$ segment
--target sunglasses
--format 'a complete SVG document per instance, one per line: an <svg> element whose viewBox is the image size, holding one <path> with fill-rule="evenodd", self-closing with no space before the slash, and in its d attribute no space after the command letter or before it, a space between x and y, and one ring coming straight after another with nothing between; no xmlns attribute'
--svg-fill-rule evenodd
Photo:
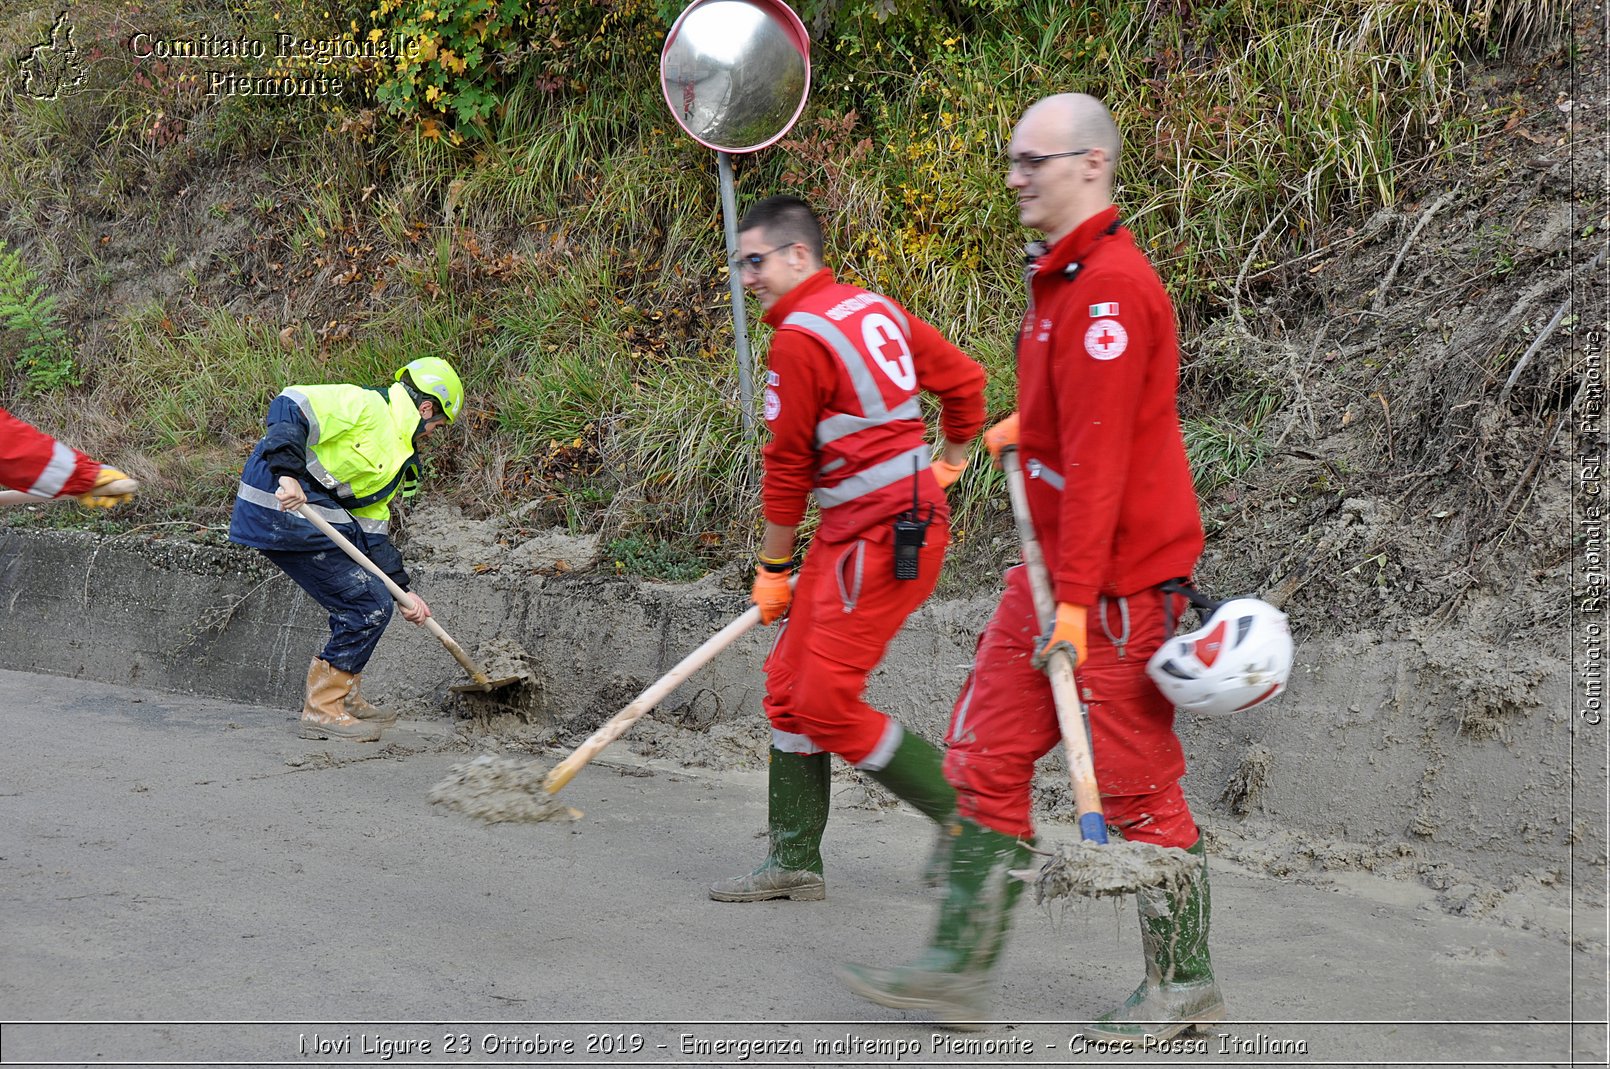
<svg viewBox="0 0 1610 1069"><path fill-rule="evenodd" d="M761 253L752 253L744 255L736 255L731 258L732 265L739 270L758 271L766 257L784 249L791 248L799 242L791 242L780 245Z"/></svg>

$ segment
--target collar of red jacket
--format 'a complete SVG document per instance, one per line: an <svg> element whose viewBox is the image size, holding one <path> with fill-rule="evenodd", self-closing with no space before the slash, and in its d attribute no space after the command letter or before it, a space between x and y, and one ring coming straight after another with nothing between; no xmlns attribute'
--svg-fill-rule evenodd
<svg viewBox="0 0 1610 1069"><path fill-rule="evenodd" d="M1071 263L1081 261L1094 245L1117 222L1118 210L1115 205L1110 205L1080 224L1053 247L1040 259L1038 267L1041 272L1057 271Z"/></svg>
<svg viewBox="0 0 1610 1069"><path fill-rule="evenodd" d="M763 318L763 322L775 328L803 301L812 295L836 283L831 268L825 266L803 280L785 295L781 296Z"/></svg>

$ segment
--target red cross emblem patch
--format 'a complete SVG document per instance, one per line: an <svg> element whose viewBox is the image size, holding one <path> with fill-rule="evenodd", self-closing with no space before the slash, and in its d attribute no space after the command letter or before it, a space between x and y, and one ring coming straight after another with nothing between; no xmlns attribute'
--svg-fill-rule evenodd
<svg viewBox="0 0 1610 1069"><path fill-rule="evenodd" d="M1098 360L1111 360L1121 356L1127 346L1127 332L1116 319L1099 319L1089 327L1084 338L1085 347L1090 356Z"/></svg>

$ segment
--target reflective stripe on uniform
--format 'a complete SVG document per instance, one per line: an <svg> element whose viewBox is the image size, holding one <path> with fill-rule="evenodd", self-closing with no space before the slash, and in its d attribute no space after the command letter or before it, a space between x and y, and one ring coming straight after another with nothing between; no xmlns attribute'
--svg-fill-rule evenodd
<svg viewBox="0 0 1610 1069"><path fill-rule="evenodd" d="M344 496L351 497L355 496L350 484L335 479L315 455L310 452L307 456L306 469L321 485L335 493Z"/></svg>
<svg viewBox="0 0 1610 1069"><path fill-rule="evenodd" d="M793 326L814 336L832 351L846 370L864 415L840 413L818 422L815 434L815 444L819 447L863 430L884 425L895 420L921 420L921 410L915 394L890 411L861 352L836 325L824 317L806 312L794 312L784 319L783 326ZM909 337L909 325L887 300L882 302L899 320L902 329Z"/></svg>
<svg viewBox="0 0 1610 1069"><path fill-rule="evenodd" d="M809 313L796 311L786 317L782 326L799 328L819 339L836 355L844 366L866 417L885 421L889 414L880 391L861 353L835 324L824 317Z"/></svg>
<svg viewBox="0 0 1610 1069"><path fill-rule="evenodd" d="M881 294L869 292L866 294L877 301L898 323L904 335L909 339L911 335L910 325L905 315L896 307L894 303Z"/></svg>
<svg viewBox="0 0 1610 1069"><path fill-rule="evenodd" d="M53 443L51 458L27 492L42 497L54 497L60 494L63 488L76 469L77 457L73 450L59 442Z"/></svg>
<svg viewBox="0 0 1610 1069"><path fill-rule="evenodd" d="M891 410L885 411L882 416L866 417L843 413L832 416L818 423L816 428L815 443L819 447L862 430L884 425L895 420L918 420L922 418L920 405L915 396Z"/></svg>
<svg viewBox="0 0 1610 1069"><path fill-rule="evenodd" d="M360 530L370 534L388 534L390 521L352 515L344 509L331 509L308 502L307 507L331 524L356 524ZM257 506L282 512L278 498L271 492L241 482L237 490L237 498ZM292 512L287 514L305 523L305 519Z"/></svg>
<svg viewBox="0 0 1610 1069"><path fill-rule="evenodd" d="M831 488L817 487L814 492L820 508L828 508L838 506L917 474L930 466L929 447L925 444L866 468Z"/></svg>
<svg viewBox="0 0 1610 1069"><path fill-rule="evenodd" d="M805 755L813 755L824 752L807 735L787 732L772 728L772 747L780 752Z"/></svg>
<svg viewBox="0 0 1610 1069"><path fill-rule="evenodd" d="M321 432L319 422L310 399L301 391L289 387L282 390L282 394L291 399L302 413L309 426L307 441L308 446L315 445L319 441Z"/></svg>
<svg viewBox="0 0 1610 1069"><path fill-rule="evenodd" d="M899 722L890 718L884 731L876 746L863 760L854 764L857 769L869 771L881 771L889 764L903 739L903 727Z"/></svg>

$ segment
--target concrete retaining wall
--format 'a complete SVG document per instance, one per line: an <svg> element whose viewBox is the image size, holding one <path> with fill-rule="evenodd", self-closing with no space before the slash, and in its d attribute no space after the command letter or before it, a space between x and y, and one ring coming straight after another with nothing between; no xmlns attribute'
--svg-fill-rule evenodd
<svg viewBox="0 0 1610 1069"><path fill-rule="evenodd" d="M1493 665L1430 666L1421 642L1363 642L1354 637L1304 645L1291 692L1269 706L1234 719L1180 724L1192 770L1185 783L1194 808L1211 822L1358 844L1359 852L1447 861L1494 878L1553 869L1582 886L1604 886L1606 753L1603 735L1580 737L1570 709L1571 670L1562 660L1540 660L1518 685L1484 691L1474 685ZM179 542L0 529L0 667L199 694L295 710L307 661L323 644L327 623L319 607L253 552ZM745 608L747 598L710 580L681 587L601 577L477 575L426 566L414 571L440 622L470 651L495 639L512 640L529 651L543 674L541 711L559 728L590 730ZM870 699L931 739L941 739L992 598L930 603L915 615L874 677ZM463 673L436 641L397 617L366 676L366 692L439 709ZM721 717L759 717L760 669L771 634L758 629L670 697L660 713L705 725Z"/></svg>

